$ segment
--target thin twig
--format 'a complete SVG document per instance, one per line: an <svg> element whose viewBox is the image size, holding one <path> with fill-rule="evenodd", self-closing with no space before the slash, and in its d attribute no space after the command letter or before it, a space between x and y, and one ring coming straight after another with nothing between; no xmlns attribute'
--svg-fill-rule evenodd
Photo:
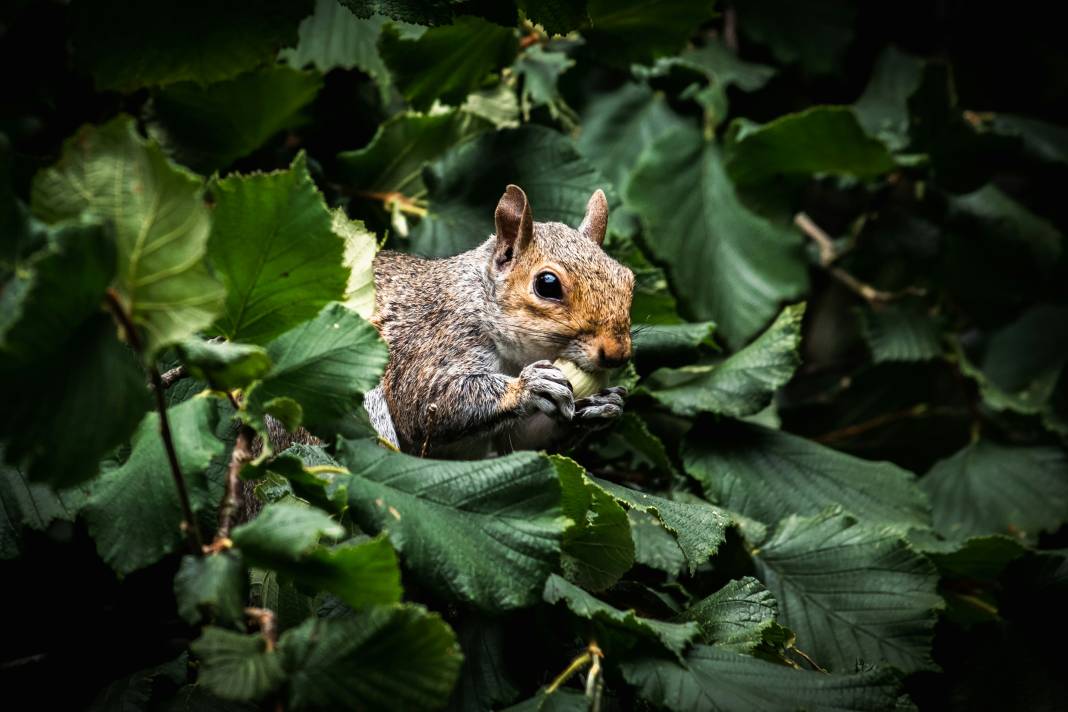
<svg viewBox="0 0 1068 712"><path fill-rule="evenodd" d="M276 649L277 641L277 630L275 614L272 610L264 608L252 607L247 607L244 614L256 622L265 641L267 652L272 652Z"/></svg>
<svg viewBox="0 0 1068 712"><path fill-rule="evenodd" d="M185 378L188 374L185 366L181 366L181 365L166 371L161 374L161 381L164 388L168 388L177 381Z"/></svg>
<svg viewBox="0 0 1068 712"><path fill-rule="evenodd" d="M797 654L807 662L816 670L827 675L828 671L815 662L811 657L795 646L791 646L789 649Z"/></svg>
<svg viewBox="0 0 1068 712"><path fill-rule="evenodd" d="M851 291L871 303L885 304L908 296L923 296L927 293L923 288L911 286L897 292L890 292L878 289L860 280L848 272L834 265L841 255L828 234L811 220L804 212L796 214L794 221L804 234L818 244L821 266L831 275Z"/></svg>
<svg viewBox="0 0 1068 712"><path fill-rule="evenodd" d="M913 418L941 416L961 413L960 409L947 406L932 408L925 404L918 404L911 407L879 415L863 422L843 427L812 438L817 442L824 444L829 444L849 439L889 424Z"/></svg>
<svg viewBox="0 0 1068 712"><path fill-rule="evenodd" d="M169 423L161 374L153 363L145 368L149 373L159 418L160 433L175 484L178 491L179 500L183 515L181 529L190 537L194 552L198 556L203 554L203 541L193 513L185 480L180 468ZM106 292L106 302L121 326L131 347L144 359L144 351L139 332L126 312L118 295L113 289L109 288Z"/></svg>
<svg viewBox="0 0 1068 712"><path fill-rule="evenodd" d="M226 481L226 490L219 514L219 527L212 547L230 542L229 538L235 517L241 506L241 487L240 474L242 467L253 459L252 450L252 443L256 435L250 426L244 424L240 424L231 456Z"/></svg>

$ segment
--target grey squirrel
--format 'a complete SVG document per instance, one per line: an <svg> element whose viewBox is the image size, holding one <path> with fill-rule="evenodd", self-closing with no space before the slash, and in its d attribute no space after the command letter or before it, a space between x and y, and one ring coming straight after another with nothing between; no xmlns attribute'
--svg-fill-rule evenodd
<svg viewBox="0 0 1068 712"><path fill-rule="evenodd" d="M605 193L597 189L588 201L585 217L577 229L555 222L534 222L526 193L510 184L495 209L496 234L474 249L450 258L432 260L390 251L380 252L374 259L375 311L371 320L389 346L389 361L380 385L365 396L365 405L379 434L406 452L423 456L476 458L517 449L546 449L622 415L624 388L610 388L576 400L566 375L551 362L563 357L589 373L622 366L631 357L630 310L635 275L601 250L609 216Z"/></svg>

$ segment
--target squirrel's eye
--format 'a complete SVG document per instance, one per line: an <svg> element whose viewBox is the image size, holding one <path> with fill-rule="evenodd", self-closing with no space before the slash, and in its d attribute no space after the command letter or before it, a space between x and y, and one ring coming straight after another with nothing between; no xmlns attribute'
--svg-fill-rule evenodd
<svg viewBox="0 0 1068 712"><path fill-rule="evenodd" d="M534 284L534 290L538 296L547 299L560 300L562 297L562 286L560 280L554 273L546 271L538 274L535 279Z"/></svg>

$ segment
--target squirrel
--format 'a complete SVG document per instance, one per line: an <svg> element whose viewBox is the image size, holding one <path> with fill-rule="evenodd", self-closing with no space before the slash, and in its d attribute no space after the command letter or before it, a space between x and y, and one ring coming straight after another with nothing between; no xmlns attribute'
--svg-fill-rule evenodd
<svg viewBox="0 0 1068 712"><path fill-rule="evenodd" d="M576 400L566 375L551 362L561 357L592 373L625 365L631 355L630 310L635 275L604 252L601 246L607 228L608 206L604 191L597 189L588 201L585 217L577 229L557 222L534 222L526 194L516 185L508 185L495 210L496 233L473 250L445 259L430 259L382 250L374 259L375 309L371 321L389 346L389 360L380 384L365 396L365 406L379 435L403 451L420 456L477 458L518 449L544 449L602 426L621 415L626 389L616 387Z"/></svg>

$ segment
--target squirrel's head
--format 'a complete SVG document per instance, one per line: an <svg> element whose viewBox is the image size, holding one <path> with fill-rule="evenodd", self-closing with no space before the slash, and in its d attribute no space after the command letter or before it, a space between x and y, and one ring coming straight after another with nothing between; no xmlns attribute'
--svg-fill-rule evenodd
<svg viewBox="0 0 1068 712"><path fill-rule="evenodd" d="M488 269L495 286L498 334L508 358L522 364L541 359L568 358L585 370L592 371L623 366L631 356L630 311L634 281L633 273L606 254L601 247L607 227L608 207L604 192L598 188L588 201L585 217L577 229L560 223L535 223L526 194L514 184L508 186L495 211L496 234Z"/></svg>

